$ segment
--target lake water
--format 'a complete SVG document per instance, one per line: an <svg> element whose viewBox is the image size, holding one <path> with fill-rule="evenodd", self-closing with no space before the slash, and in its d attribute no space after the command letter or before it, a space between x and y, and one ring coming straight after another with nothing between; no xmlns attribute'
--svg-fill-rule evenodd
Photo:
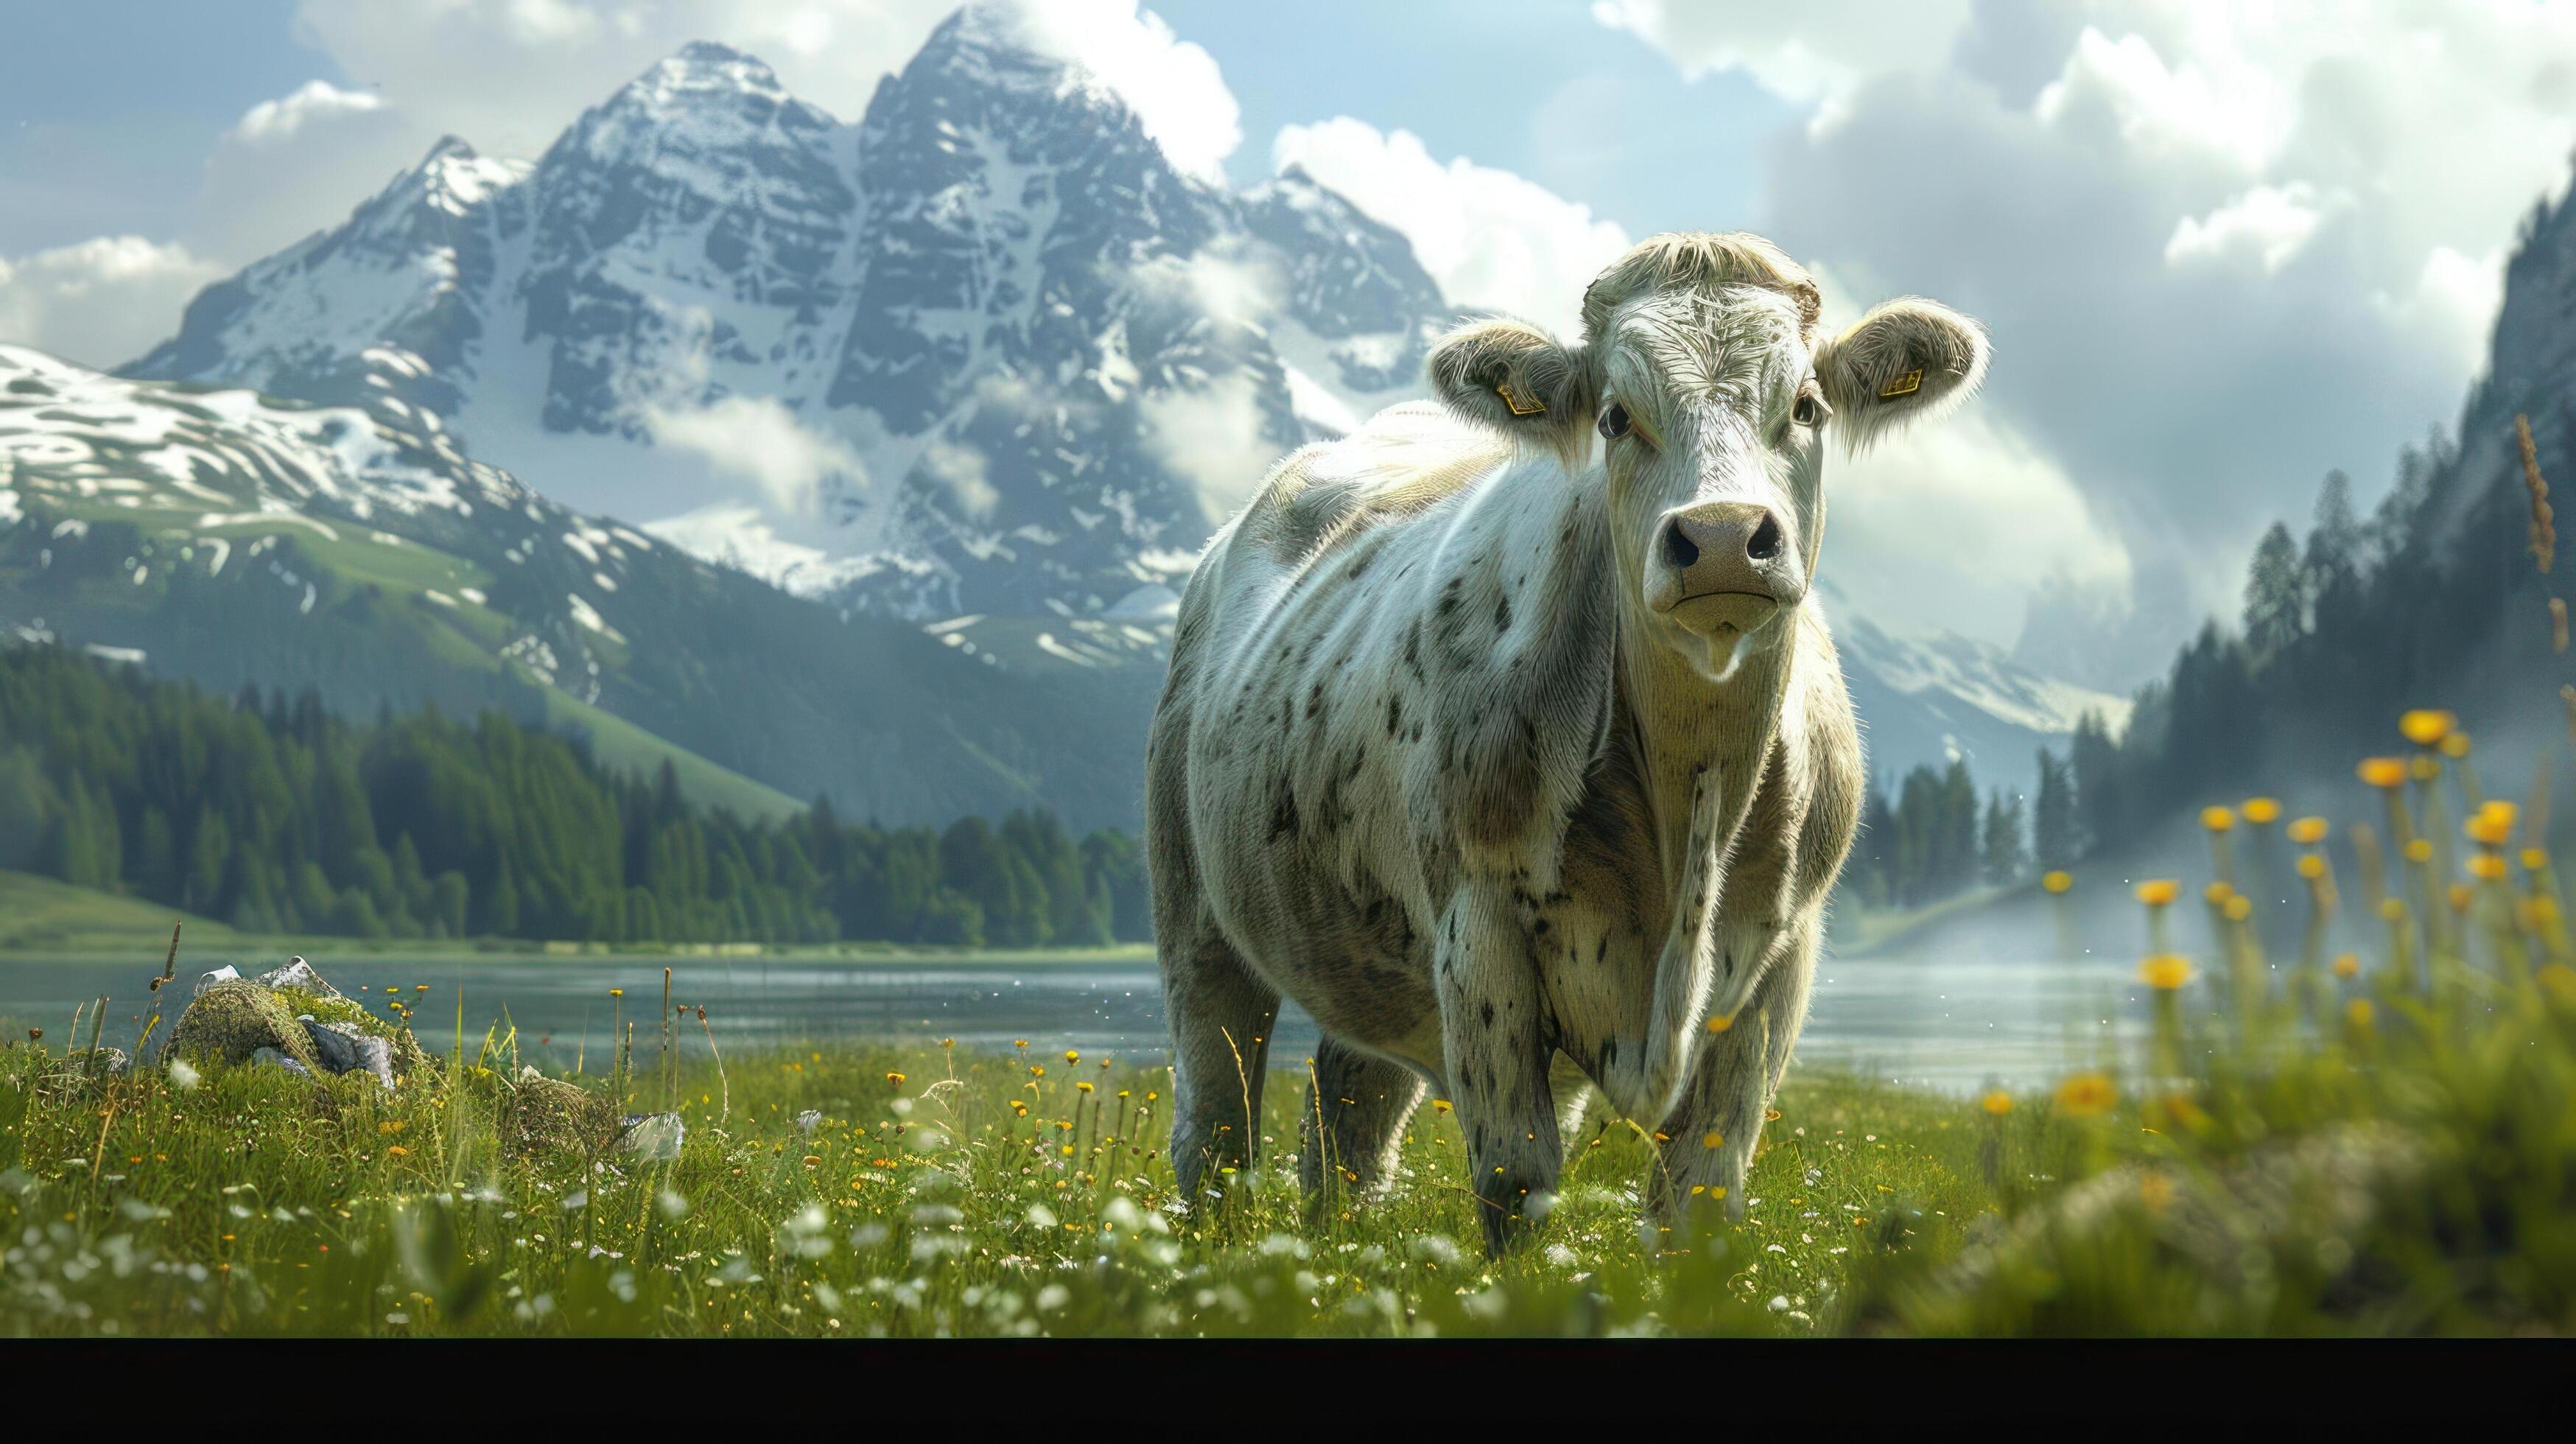
<svg viewBox="0 0 2576 1444"><path fill-rule="evenodd" d="M957 1039L960 1044L1008 1049L1019 1038L1037 1047L1160 1062L1168 1051L1157 976L1152 963L852 963L749 959L673 959L675 999L707 1007L708 1023L724 1051L840 1039ZM2147 1010L2129 967L2104 960L1922 963L1875 958L1823 965L1798 1060L1961 1093L1993 1083L2022 1087L2043 1084L2096 1057L2107 1042L2143 1033ZM648 1034L659 1002L664 959L526 958L425 961L316 953L306 956L340 990L371 1000L394 988L415 1001L415 1028L434 1052L453 1036L461 989L470 1048L505 1014L519 1027L522 1053L569 1065L578 1053L598 1058L612 1034L612 986L626 990L616 1011ZM105 1041L130 1049L149 1009L149 969L85 960L0 960L0 1025L16 1038L31 1024L46 1029L49 1044L66 1036L76 1007L103 994L111 997ZM1317 1036L1310 1021L1288 1008L1279 1023L1273 1062L1305 1057ZM171 985L174 1006L210 960L199 960ZM693 1052L706 1047L693 1012L683 1036Z"/></svg>

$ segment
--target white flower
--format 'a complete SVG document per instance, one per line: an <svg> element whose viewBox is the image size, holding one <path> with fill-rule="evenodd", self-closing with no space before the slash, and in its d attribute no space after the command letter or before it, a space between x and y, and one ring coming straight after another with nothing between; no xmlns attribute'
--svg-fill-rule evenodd
<svg viewBox="0 0 2576 1444"><path fill-rule="evenodd" d="M173 1086L181 1091L193 1090L202 1082L202 1074L183 1059L173 1059L168 1068L168 1075Z"/></svg>

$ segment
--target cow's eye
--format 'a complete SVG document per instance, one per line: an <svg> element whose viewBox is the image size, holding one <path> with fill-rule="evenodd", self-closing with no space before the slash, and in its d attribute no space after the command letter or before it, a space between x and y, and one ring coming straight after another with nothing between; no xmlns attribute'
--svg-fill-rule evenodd
<svg viewBox="0 0 2576 1444"><path fill-rule="evenodd" d="M1793 408L1793 420L1801 426L1814 427L1823 423L1831 413L1819 393L1812 389L1799 394Z"/></svg>
<svg viewBox="0 0 2576 1444"><path fill-rule="evenodd" d="M1623 405L1613 402L1603 410L1598 419L1598 430L1605 440L1615 440L1629 433L1631 429L1631 419Z"/></svg>

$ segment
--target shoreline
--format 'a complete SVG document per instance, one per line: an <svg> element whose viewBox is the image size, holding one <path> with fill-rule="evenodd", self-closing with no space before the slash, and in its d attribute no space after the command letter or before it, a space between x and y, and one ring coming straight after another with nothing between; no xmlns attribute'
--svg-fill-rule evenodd
<svg viewBox="0 0 2576 1444"><path fill-rule="evenodd" d="M1156 955L1151 943L1085 948L944 948L893 944L764 948L757 945L676 945L648 949L591 945L516 944L484 948L333 939L305 941L229 938L195 948L182 936L178 972L204 971L218 965L266 961L272 967L299 953L323 968L332 963L392 962L449 964L546 962L568 964L663 965L767 963L868 966L970 965L1063 966L1154 963ZM37 963L138 966L148 962L157 970L169 947L166 936L147 948L104 944L0 948L0 965Z"/></svg>

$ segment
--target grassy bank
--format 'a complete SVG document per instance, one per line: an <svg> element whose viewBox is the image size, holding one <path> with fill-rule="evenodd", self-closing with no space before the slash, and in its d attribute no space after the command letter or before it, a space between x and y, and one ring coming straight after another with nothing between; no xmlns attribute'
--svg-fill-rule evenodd
<svg viewBox="0 0 2576 1444"><path fill-rule="evenodd" d="M0 870L0 958L90 958L127 965L158 958L167 950L172 924L182 924L186 957L212 962L247 958L280 961L289 955L387 957L442 962L500 958L761 958L814 962L1091 963L1152 961L1151 944L1025 949L945 946L866 941L808 945L551 943L526 939L482 938L465 941L267 935L246 932L159 905L26 873Z"/></svg>

